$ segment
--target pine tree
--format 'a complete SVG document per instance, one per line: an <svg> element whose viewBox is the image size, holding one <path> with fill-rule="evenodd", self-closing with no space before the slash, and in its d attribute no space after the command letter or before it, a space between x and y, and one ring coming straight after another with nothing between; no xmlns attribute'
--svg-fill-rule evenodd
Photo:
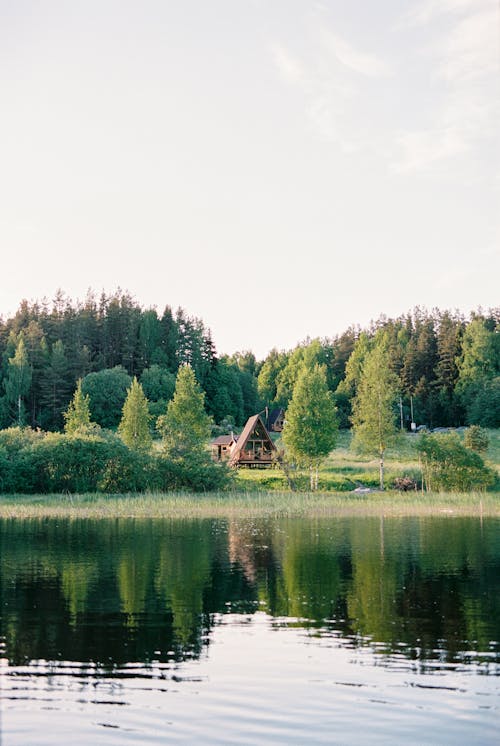
<svg viewBox="0 0 500 746"><path fill-rule="evenodd" d="M164 449L169 456L182 458L203 453L211 431L211 418L205 413L204 402L204 394L197 381L193 370L188 364L179 368L176 380L176 386L173 399L168 403L166 414L159 417L157 423L157 427L163 438Z"/></svg>
<svg viewBox="0 0 500 746"><path fill-rule="evenodd" d="M141 385L134 376L123 407L123 412L121 421L118 428L118 431L122 439L128 447L137 450L146 450L151 447L152 439L149 426L150 416L147 398L144 393Z"/></svg>
<svg viewBox="0 0 500 746"><path fill-rule="evenodd" d="M331 451L335 446L338 427L335 404L327 386L325 367L316 363L311 369L304 365L294 386L292 398L286 412L285 424L282 437L286 448L290 455L300 463L304 463L310 468L310 481L311 491L318 488L318 472L320 463Z"/></svg>
<svg viewBox="0 0 500 746"><path fill-rule="evenodd" d="M64 345L61 340L57 340L52 347L49 363L45 368L41 379L42 423L46 429L59 429L63 424L63 411L67 406L73 386L68 379L69 362L66 354Z"/></svg>
<svg viewBox="0 0 500 746"><path fill-rule="evenodd" d="M396 375L390 370L387 346L387 341L383 336L378 343L365 359L362 369L356 397L353 403L353 413L352 420L354 435L353 445L361 451L378 455L380 462L380 488L384 490L384 457L387 446L396 433L395 416L394 407L398 392L398 384Z"/></svg>
<svg viewBox="0 0 500 746"><path fill-rule="evenodd" d="M82 391L82 382L79 378L73 398L67 410L64 414L64 418L65 422L64 429L67 434L72 434L82 429L89 427L90 423L90 399L88 395L84 395Z"/></svg>

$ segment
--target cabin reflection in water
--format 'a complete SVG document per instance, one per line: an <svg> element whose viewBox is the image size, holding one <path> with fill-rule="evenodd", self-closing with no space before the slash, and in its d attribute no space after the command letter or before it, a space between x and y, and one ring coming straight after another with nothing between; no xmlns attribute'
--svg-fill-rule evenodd
<svg viewBox="0 0 500 746"><path fill-rule="evenodd" d="M219 437L212 442L212 458L217 461L225 461L234 467L244 466L251 467L261 467L272 466L276 453L276 448L259 413L249 418L241 434L237 437L233 434Z"/></svg>

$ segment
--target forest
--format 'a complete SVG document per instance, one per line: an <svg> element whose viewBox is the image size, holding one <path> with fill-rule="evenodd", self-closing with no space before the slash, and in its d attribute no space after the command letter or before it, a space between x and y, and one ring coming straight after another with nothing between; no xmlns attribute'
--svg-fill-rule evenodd
<svg viewBox="0 0 500 746"><path fill-rule="evenodd" d="M190 365L205 396L205 409L222 432L225 427L241 427L249 415L268 407L288 407L300 368L317 364L324 366L328 387L335 399L340 427L350 427L352 408L363 360L382 332L388 341L390 366L398 381L400 396L399 414L406 428L412 422L432 428L476 424L485 427L500 427L500 309L477 310L467 317L457 311L415 308L394 320L383 316L364 329L354 325L330 338L304 340L291 350L274 349L259 362L250 350L227 355L217 354L210 331L201 319L193 317L180 307L175 312L167 304L162 312L140 306L129 292L119 290L109 295L89 292L83 301L72 301L60 290L53 301L30 302L23 300L13 317L0 319L0 429L18 425L49 431L63 431L64 415L81 378L83 392L89 396L92 421L111 430L119 425L126 396L134 376L142 385L153 420L165 412L167 403L173 396L177 371L184 364Z"/></svg>

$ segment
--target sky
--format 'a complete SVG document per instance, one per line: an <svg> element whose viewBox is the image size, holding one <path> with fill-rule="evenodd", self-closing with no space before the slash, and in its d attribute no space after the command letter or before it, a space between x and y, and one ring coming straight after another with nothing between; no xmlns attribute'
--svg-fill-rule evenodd
<svg viewBox="0 0 500 746"><path fill-rule="evenodd" d="M0 0L0 317L14 313L21 299L53 298L59 287L72 299L83 299L90 287L98 293L127 289L143 307L182 307L210 328L219 353L251 350L262 359L271 348L289 349L308 337L332 337L353 324L364 326L382 314L393 318L416 307L469 310L499 306L500 268L500 107L499 70L500 6L497 0L320 0L84 0Z"/></svg>

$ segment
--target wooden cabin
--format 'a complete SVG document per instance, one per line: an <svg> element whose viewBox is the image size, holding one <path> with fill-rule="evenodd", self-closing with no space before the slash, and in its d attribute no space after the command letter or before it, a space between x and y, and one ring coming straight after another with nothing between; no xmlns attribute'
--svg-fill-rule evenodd
<svg viewBox="0 0 500 746"><path fill-rule="evenodd" d="M282 432L284 424L285 413L282 408L273 408L269 413L267 417L266 427L269 432Z"/></svg>
<svg viewBox="0 0 500 746"><path fill-rule="evenodd" d="M262 419L258 413L249 418L242 432L238 438L237 442L233 445L229 462L231 466L238 467L242 466L249 467L266 467L272 465L276 452L276 448Z"/></svg>
<svg viewBox="0 0 500 746"><path fill-rule="evenodd" d="M222 435L218 437L211 442L211 446L212 460L220 462L228 462L231 456L231 450L237 442L238 436L233 433L229 435Z"/></svg>

